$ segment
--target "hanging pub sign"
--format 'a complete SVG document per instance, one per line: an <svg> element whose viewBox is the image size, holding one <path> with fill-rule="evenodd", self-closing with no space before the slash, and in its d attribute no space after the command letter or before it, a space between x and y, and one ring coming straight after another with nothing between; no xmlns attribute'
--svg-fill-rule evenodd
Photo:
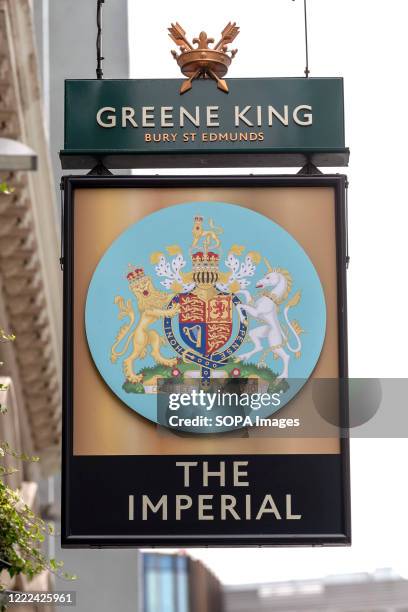
<svg viewBox="0 0 408 612"><path fill-rule="evenodd" d="M349 544L350 524L347 416L347 379L345 177L340 175L244 177L141 177L95 176L113 168L159 167L272 166L344 166L349 162L344 140L343 79L300 78L224 79L237 51L230 47L240 30L235 23L228 23L217 42L202 31L192 42L177 22L168 31L178 50L171 51L185 79L101 80L101 51L98 37L98 80L66 81L65 104L65 143L61 158L63 168L93 168L90 177L64 177L64 416L62 545L67 546L153 546Z"/></svg>
<svg viewBox="0 0 408 612"><path fill-rule="evenodd" d="M345 264L345 176L224 177L65 177L64 182L64 294L65 298L63 519L62 538L63 546L134 546L344 544L350 543L348 443L343 430L347 423L347 395L339 382L347 376ZM200 90L200 80L184 96ZM159 98L170 94L164 85ZM229 82L230 94L237 84Z"/></svg>

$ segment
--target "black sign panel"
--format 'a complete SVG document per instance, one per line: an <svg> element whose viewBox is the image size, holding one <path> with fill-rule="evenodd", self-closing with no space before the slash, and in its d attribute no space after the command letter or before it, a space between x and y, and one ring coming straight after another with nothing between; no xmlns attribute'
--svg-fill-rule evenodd
<svg viewBox="0 0 408 612"><path fill-rule="evenodd" d="M337 176L213 177L65 177L64 226L64 355L63 546L134 546L350 544L349 469L347 426L348 408L346 382L347 378L345 177Z"/></svg>

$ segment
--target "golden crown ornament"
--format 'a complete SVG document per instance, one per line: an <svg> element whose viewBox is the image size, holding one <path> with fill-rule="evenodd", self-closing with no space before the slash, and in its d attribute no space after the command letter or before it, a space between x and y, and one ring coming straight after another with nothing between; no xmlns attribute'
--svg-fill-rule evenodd
<svg viewBox="0 0 408 612"><path fill-rule="evenodd" d="M237 27L235 22L230 22L223 30L219 42L210 49L209 44L215 43L215 39L211 38L203 31L190 43L186 37L186 33L177 22L168 29L170 38L177 44L180 50L180 54L173 50L171 52L174 58L177 62L183 74L188 78L183 83L180 89L180 94L183 94L192 88L192 81L199 78L210 78L215 80L219 89L226 93L229 91L227 83L223 78L226 74L233 58L235 57L237 50L228 50L228 46L236 37L239 33L239 27Z"/></svg>

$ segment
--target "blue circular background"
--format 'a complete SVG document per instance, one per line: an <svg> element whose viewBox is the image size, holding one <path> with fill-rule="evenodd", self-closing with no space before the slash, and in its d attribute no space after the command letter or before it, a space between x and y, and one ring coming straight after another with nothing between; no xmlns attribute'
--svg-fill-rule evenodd
<svg viewBox="0 0 408 612"><path fill-rule="evenodd" d="M189 250L192 238L191 231L194 216L199 214L205 218L206 224L211 217L215 225L222 226L220 270L227 271L224 262L232 244L245 245L246 249L240 260L250 251L257 251L267 258L272 266L287 269L292 276L293 284L291 295L300 288L302 295L301 301L291 312L291 317L297 319L306 333L302 337L302 354L300 359L291 358L289 367L290 385L278 408L264 407L253 413L266 418L287 404L307 381L314 369L321 353L326 331L326 308L323 289L317 273L311 261L303 249L289 233L276 223L258 213L237 205L220 202L193 202L171 206L149 215L131 226L115 239L97 265L88 289L85 312L85 324L87 340L92 357L101 376L114 393L128 406L139 414L157 424L157 394L143 394L127 393L122 387L124 380L121 359L115 365L110 362L110 350L119 329L125 322L117 319L118 309L114 302L115 296L120 295L125 299L132 298L137 321L138 317L136 301L129 289L126 276L129 263L142 266L151 277L156 288L166 291L156 274L150 260L151 252L165 252L165 246L177 244L182 248L187 264L183 271L190 271ZM268 272L261 260L247 290L256 295L255 283ZM275 361L270 353L267 359L268 366L279 374L281 361ZM135 369L155 364L149 353L147 358L135 364ZM163 335L163 321L159 320L151 327ZM175 355L169 346L164 346L161 350L167 358ZM261 324L249 316L249 330ZM237 355L250 349L246 346L238 351Z"/></svg>

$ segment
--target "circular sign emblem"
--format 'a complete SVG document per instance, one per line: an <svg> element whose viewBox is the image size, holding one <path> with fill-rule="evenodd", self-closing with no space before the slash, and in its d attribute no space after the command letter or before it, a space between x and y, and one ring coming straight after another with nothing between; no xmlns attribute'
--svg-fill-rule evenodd
<svg viewBox="0 0 408 612"><path fill-rule="evenodd" d="M175 389L195 380L205 386L222 379L254 379L260 392L271 393L278 389L282 397L278 407L272 405L256 407L258 417L267 417L290 401L310 377L320 356L326 329L326 308L323 290L317 273L307 254L291 235L276 223L260 214L239 206L220 202L194 202L173 206L149 215L123 232L106 251L95 270L88 291L85 316L86 335L92 356L100 375L115 394L134 411L153 422L158 422L158 386L169 380ZM208 433L211 427L196 427L195 433ZM224 432L228 427L214 427L213 431ZM206 414L206 407L195 414Z"/></svg>

